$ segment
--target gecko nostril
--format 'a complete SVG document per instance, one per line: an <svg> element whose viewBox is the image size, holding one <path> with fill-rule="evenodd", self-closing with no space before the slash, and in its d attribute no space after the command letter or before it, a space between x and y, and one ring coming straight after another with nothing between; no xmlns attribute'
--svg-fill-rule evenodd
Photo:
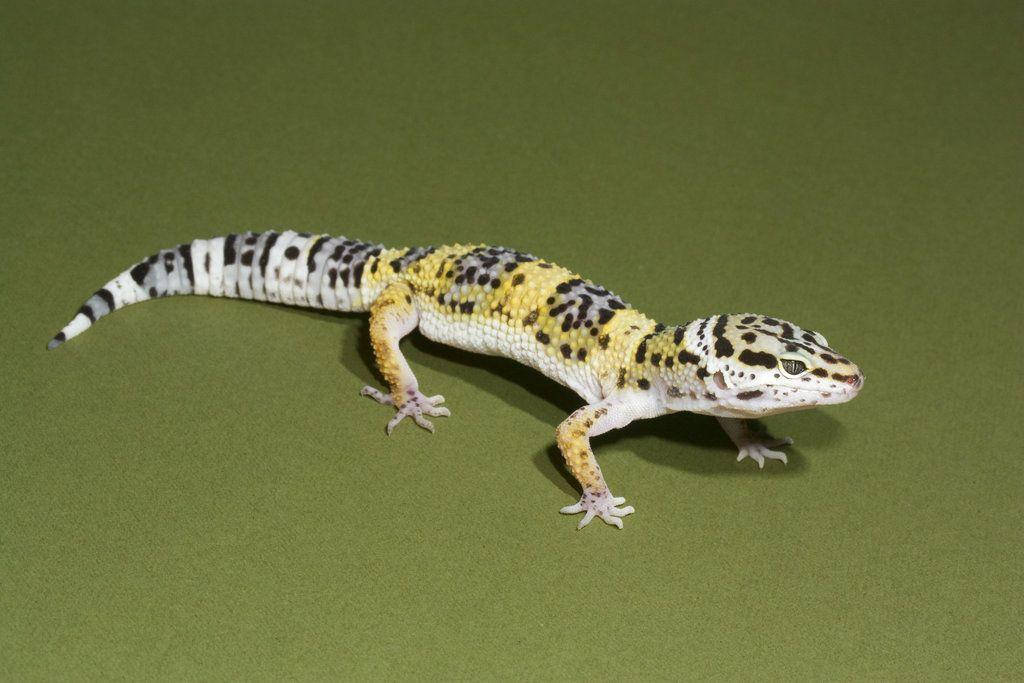
<svg viewBox="0 0 1024 683"><path fill-rule="evenodd" d="M859 374L856 374L845 380L854 387L859 388L863 382L863 376Z"/></svg>

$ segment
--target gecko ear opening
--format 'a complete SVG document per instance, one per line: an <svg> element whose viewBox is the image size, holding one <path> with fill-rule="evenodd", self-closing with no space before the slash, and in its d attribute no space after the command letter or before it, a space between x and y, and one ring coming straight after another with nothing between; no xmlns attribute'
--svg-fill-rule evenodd
<svg viewBox="0 0 1024 683"><path fill-rule="evenodd" d="M713 374L713 380L716 386L723 391L729 388L726 382L724 375L721 370Z"/></svg>

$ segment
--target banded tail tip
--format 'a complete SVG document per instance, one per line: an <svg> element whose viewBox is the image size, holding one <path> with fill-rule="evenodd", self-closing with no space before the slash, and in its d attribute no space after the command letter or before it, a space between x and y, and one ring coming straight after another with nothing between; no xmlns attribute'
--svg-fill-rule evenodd
<svg viewBox="0 0 1024 683"><path fill-rule="evenodd" d="M48 350L52 350L58 347L63 344L66 339L64 332L59 332L53 339L48 342L47 347Z"/></svg>

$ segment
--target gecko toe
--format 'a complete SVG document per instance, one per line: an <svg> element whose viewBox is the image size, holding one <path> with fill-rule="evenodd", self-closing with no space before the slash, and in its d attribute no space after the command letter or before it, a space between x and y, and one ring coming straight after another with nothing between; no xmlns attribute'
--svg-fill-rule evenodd
<svg viewBox="0 0 1024 683"><path fill-rule="evenodd" d="M393 405L393 400L391 396L371 386L364 386L360 391L360 395L369 397L384 405Z"/></svg>

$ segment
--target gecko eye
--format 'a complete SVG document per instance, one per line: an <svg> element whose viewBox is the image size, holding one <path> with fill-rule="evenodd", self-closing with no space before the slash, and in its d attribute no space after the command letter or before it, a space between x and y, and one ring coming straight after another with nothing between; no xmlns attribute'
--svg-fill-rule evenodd
<svg viewBox="0 0 1024 683"><path fill-rule="evenodd" d="M805 372L807 368L805 363L802 361L794 359L782 359L780 363L783 370L787 375L793 376L797 376Z"/></svg>

